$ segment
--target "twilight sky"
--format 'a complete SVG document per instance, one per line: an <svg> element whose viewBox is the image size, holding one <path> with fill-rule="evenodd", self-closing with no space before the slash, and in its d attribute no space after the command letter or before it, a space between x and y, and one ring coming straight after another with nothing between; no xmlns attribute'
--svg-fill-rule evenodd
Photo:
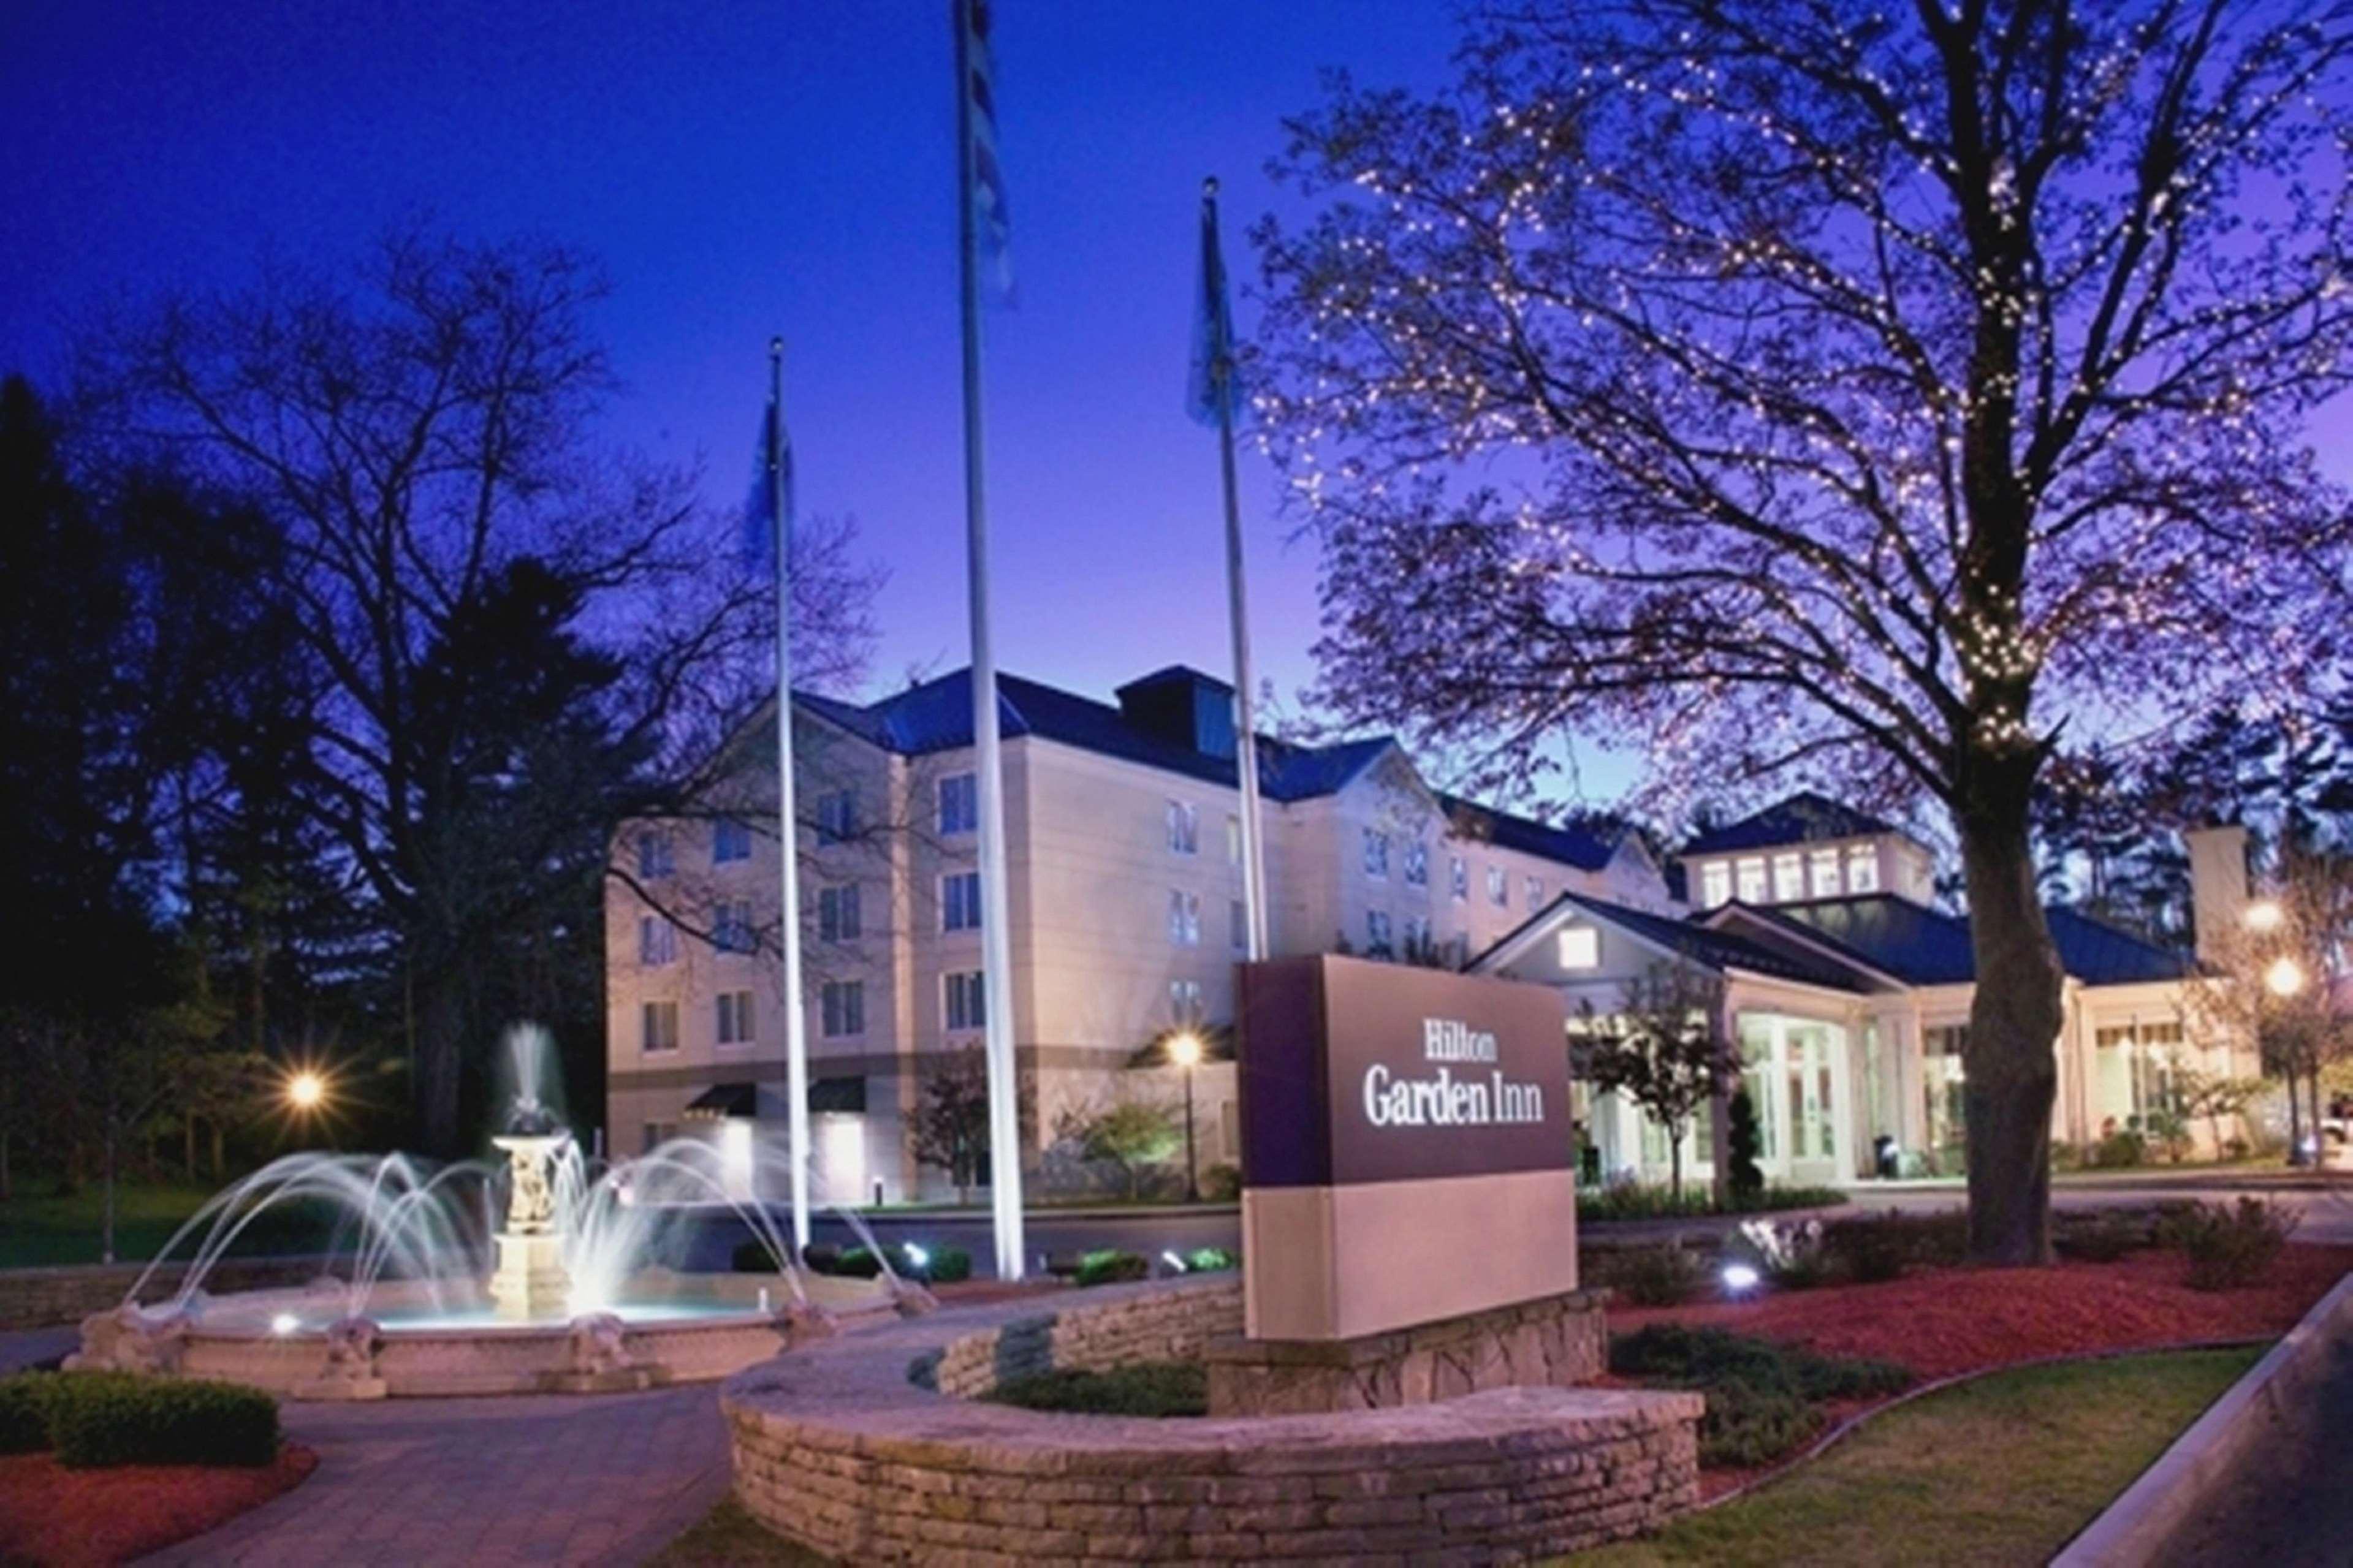
<svg viewBox="0 0 2353 1568"><path fill-rule="evenodd" d="M803 512L853 513L891 572L875 685L965 658L949 27L946 0L699 0L689 5L423 0L241 0L229 6L99 0L0 7L0 366L53 373L67 317L106 289L241 280L262 246L334 262L404 216L423 213L470 237L535 232L599 255L616 287L598 323L627 388L609 416L619 439L703 467L709 494L733 501L747 484L770 332L788 339L787 401ZM1227 670L1214 440L1182 415L1199 176L1223 177L1229 260L1239 280L1254 276L1240 231L1275 199L1261 166L1280 143L1279 118L1315 101L1319 69L1343 66L1364 80L1426 87L1444 78L1454 29L1438 0L1004 0L998 17L999 102L1020 305L987 318L991 485L1000 665L1093 694L1172 659ZM1288 696L1309 677L1314 553L1274 517L1269 470L1245 458L1245 500L1260 668ZM1602 766L1585 779L1596 795L1615 794L1624 772Z"/></svg>

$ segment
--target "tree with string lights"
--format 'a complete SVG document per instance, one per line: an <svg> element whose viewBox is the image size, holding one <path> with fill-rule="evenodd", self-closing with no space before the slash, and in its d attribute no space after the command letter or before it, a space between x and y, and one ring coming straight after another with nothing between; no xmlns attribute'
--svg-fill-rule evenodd
<svg viewBox="0 0 2353 1568"><path fill-rule="evenodd" d="M2036 893L2029 803L2063 730L2126 744L2173 704L2292 697L2310 668L2341 658L2351 511L2314 469L2304 418L2353 376L2353 219L2344 193L2353 118L2353 12L2341 3L2250 8L2157 0L1929 0L1876 9L1802 0L1509 1L1480 10L1450 88L1426 96L1336 84L1276 164L1314 205L1304 223L1259 226L1268 304L1255 356L1257 415L1324 550L1324 695L1342 720L1403 719L1488 784L1525 781L1567 733L1647 751L1656 775L1732 791L1772 774L1810 773L1851 794L1936 802L1960 846L1978 975L1966 1064L1971 1254L2016 1265L2049 1258L2048 1146L2063 975Z"/></svg>

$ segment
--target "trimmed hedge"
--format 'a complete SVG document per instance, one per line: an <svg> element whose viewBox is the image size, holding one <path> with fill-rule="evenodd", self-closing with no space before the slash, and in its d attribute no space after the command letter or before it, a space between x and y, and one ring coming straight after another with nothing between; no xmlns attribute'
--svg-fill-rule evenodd
<svg viewBox="0 0 2353 1568"><path fill-rule="evenodd" d="M0 1452L54 1451L61 1466L80 1468L132 1464L188 1464L257 1467L273 1462L281 1441L278 1405L269 1394L243 1385L213 1381L163 1378L124 1373L91 1372L62 1373L26 1373L0 1380Z"/></svg>
<svg viewBox="0 0 2353 1568"><path fill-rule="evenodd" d="M1103 1249L1083 1254L1079 1259L1073 1283L1082 1288L1146 1279L1150 1273L1150 1262L1139 1254L1115 1249Z"/></svg>

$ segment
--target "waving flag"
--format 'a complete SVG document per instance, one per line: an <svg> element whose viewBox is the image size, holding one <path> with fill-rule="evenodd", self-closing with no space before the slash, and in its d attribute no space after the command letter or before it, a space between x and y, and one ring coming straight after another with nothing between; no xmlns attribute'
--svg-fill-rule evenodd
<svg viewBox="0 0 2353 1568"><path fill-rule="evenodd" d="M993 57L989 42L992 16L989 0L955 0L959 40L958 50L964 82L965 147L973 255L984 292L996 303L1011 304L1015 293L1009 255L1009 213L998 149Z"/></svg>
<svg viewBox="0 0 2353 1568"><path fill-rule="evenodd" d="M1187 389L1187 411L1196 421L1212 426L1240 416L1239 390L1233 364L1232 326L1218 224L1216 179L1204 180L1201 213L1200 261L1192 353Z"/></svg>
<svg viewBox="0 0 2353 1568"><path fill-rule="evenodd" d="M745 570L773 570L779 540L788 536L793 526L795 505L792 450L784 425L778 398L773 391L762 421L752 487L745 505L743 522L742 554Z"/></svg>

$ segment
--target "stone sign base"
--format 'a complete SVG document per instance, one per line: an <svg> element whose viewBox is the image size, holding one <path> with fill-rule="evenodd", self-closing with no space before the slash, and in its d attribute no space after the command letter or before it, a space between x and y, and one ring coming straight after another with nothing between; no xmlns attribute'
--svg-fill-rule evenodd
<svg viewBox="0 0 2353 1568"><path fill-rule="evenodd" d="M1607 1345L1601 1293L1579 1290L1354 1339L1335 1341L1279 1341L1222 1336L1207 1346L1209 1410L1212 1416L1297 1415L1422 1405L1507 1386L1569 1387L1591 1383L1607 1370Z"/></svg>

